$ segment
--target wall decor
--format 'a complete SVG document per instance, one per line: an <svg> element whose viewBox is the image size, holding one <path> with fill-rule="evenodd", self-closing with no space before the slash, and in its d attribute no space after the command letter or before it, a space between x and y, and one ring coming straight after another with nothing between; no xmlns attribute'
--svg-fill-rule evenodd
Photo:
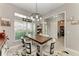
<svg viewBox="0 0 79 59"><path fill-rule="evenodd" d="M78 25L79 24L79 20L71 20L71 24L74 25Z"/></svg>
<svg viewBox="0 0 79 59"><path fill-rule="evenodd" d="M10 20L6 18L1 18L0 20L1 26L11 26Z"/></svg>

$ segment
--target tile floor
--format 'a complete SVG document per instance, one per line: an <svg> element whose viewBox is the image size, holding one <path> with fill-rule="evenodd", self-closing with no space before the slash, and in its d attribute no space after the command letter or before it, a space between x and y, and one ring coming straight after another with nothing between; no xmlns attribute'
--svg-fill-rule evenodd
<svg viewBox="0 0 79 59"><path fill-rule="evenodd" d="M25 52L23 47L18 45L19 46L13 47L11 48L7 51L6 56L22 56L21 53ZM69 56L69 54L67 54L62 51L55 51L53 55L47 55L50 56ZM36 54L32 55L30 56L36 56ZM26 56L29 56L27 53ZM35 51L35 53L36 53L36 52Z"/></svg>
<svg viewBox="0 0 79 59"><path fill-rule="evenodd" d="M64 37L60 37L59 39L56 39L55 48L54 47L55 51L63 51L64 49Z"/></svg>
<svg viewBox="0 0 79 59"><path fill-rule="evenodd" d="M64 50L64 41L62 36L61 38L56 40L55 46L55 50L53 55L51 56L72 56L72 53L71 55L69 51L68 53L70 54L65 53ZM22 42L17 41L16 44L13 43L14 46L10 47L5 55L6 56L23 56L21 55L24 51L24 47L23 49L22 44L19 44ZM36 56L36 51L34 55L30 55L32 56ZM29 56L27 53L26 56ZM47 55L50 56L52 55ZM19 43L18 44L18 42L19 42ZM11 44L12 44L12 43L11 42Z"/></svg>

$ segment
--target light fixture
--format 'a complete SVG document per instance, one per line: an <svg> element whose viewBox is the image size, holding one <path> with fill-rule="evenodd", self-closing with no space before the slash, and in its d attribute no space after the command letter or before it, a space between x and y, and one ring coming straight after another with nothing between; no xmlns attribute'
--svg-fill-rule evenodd
<svg viewBox="0 0 79 59"><path fill-rule="evenodd" d="M39 22L42 18L41 14L39 13L38 12L37 3L36 1L35 7L36 5L36 10L35 8L36 12L32 13L30 16L26 16L22 14L15 12L14 15L19 17L22 18L23 21L30 22L35 21Z"/></svg>
<svg viewBox="0 0 79 59"><path fill-rule="evenodd" d="M28 18L24 15L16 12L13 14L18 17L24 18Z"/></svg>
<svg viewBox="0 0 79 59"><path fill-rule="evenodd" d="M10 21L10 19L2 17L1 20Z"/></svg>
<svg viewBox="0 0 79 59"><path fill-rule="evenodd" d="M43 18L42 17L40 13L38 13L37 2L36 5L36 12L31 14L31 20L34 21L39 21Z"/></svg>

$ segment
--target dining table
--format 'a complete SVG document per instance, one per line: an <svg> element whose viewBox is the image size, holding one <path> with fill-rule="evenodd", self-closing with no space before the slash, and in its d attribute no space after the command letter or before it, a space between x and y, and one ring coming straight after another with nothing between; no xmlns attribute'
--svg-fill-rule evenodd
<svg viewBox="0 0 79 59"><path fill-rule="evenodd" d="M35 42L35 43L37 47L37 54L36 52L37 56L42 56L43 54L43 48L47 43L48 41L52 40L52 37L47 36L43 35L36 35L34 36L30 35L26 35L28 36L24 36L28 38L34 42Z"/></svg>

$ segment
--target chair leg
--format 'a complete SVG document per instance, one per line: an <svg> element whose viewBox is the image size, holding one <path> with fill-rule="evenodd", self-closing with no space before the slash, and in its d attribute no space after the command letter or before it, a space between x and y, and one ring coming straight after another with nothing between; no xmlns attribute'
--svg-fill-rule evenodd
<svg viewBox="0 0 79 59"><path fill-rule="evenodd" d="M54 43L51 43L51 46L50 46L50 54L54 54L54 50L53 50L54 49ZM53 50L53 51L52 51Z"/></svg>
<svg viewBox="0 0 79 59"><path fill-rule="evenodd" d="M25 43L29 45L29 49L28 47L25 48L30 50L29 53L26 49L26 53L29 54L31 54L31 43Z"/></svg>
<svg viewBox="0 0 79 59"><path fill-rule="evenodd" d="M2 53L0 49L0 57Z"/></svg>
<svg viewBox="0 0 79 59"><path fill-rule="evenodd" d="M37 52L40 52L40 46L37 45Z"/></svg>
<svg viewBox="0 0 79 59"><path fill-rule="evenodd" d="M30 55L31 53L31 44L29 44L30 46Z"/></svg>
<svg viewBox="0 0 79 59"><path fill-rule="evenodd" d="M25 45L22 46L25 47Z"/></svg>
<svg viewBox="0 0 79 59"><path fill-rule="evenodd" d="M39 56L40 56L39 52L40 54L40 46L37 45L37 51L36 55Z"/></svg>

